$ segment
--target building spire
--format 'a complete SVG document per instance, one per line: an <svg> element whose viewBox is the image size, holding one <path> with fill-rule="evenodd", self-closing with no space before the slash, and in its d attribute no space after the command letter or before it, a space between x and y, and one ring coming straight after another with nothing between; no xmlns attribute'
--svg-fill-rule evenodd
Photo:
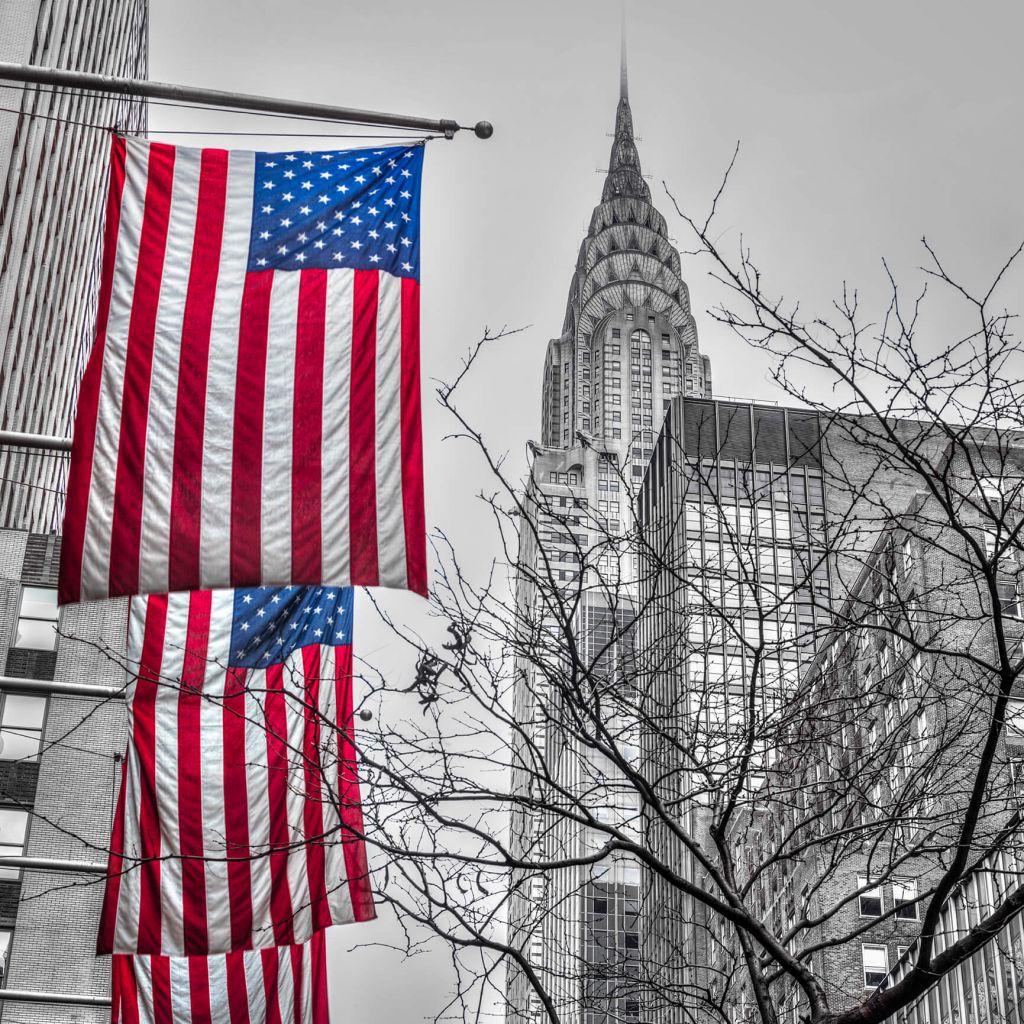
<svg viewBox="0 0 1024 1024"><path fill-rule="evenodd" d="M650 202L650 192L641 172L639 158L636 150L628 89L626 26L626 8L623 0L622 10L620 69L620 95L617 109L614 136L609 163L609 169L603 192L602 202L617 198L640 198L646 202Z"/></svg>
<svg viewBox="0 0 1024 1024"><path fill-rule="evenodd" d="M624 101L628 103L628 83L627 50L626 11L625 0L622 0L621 7L621 43L620 66L620 102Z"/></svg>

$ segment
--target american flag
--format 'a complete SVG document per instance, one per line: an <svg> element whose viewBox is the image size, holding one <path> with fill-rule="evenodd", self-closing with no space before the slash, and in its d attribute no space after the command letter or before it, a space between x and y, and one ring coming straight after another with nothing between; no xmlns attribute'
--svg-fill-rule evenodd
<svg viewBox="0 0 1024 1024"><path fill-rule="evenodd" d="M114 137L95 345L81 383L68 486L60 580L61 602L128 594L287 584L377 585L426 591L419 363L419 212L423 146L281 154L192 148Z"/></svg>
<svg viewBox="0 0 1024 1024"><path fill-rule="evenodd" d="M129 742L115 818L98 944L99 952L196 956L304 942L329 925L371 919L375 914L365 852L354 746L351 647L353 603L351 588L291 587L155 595L132 600L127 656L137 672L129 693Z"/></svg>
<svg viewBox="0 0 1024 1024"><path fill-rule="evenodd" d="M208 957L180 957L115 955L112 959L112 1024L304 1024L329 1024L329 1016L324 933L318 932L309 943Z"/></svg>

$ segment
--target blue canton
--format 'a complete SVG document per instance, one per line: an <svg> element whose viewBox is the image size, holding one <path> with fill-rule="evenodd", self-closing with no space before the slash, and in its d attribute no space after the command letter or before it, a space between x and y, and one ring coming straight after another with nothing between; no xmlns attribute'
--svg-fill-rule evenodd
<svg viewBox="0 0 1024 1024"><path fill-rule="evenodd" d="M419 278L419 247L420 193L424 146L320 152L256 153L254 205L248 264L248 271L323 268L377 269L401 277Z"/></svg>
<svg viewBox="0 0 1024 1024"><path fill-rule="evenodd" d="M350 646L352 642L353 590L349 588L291 586L282 588L268 587L237 589L235 594L229 667L260 668L283 663L295 650L312 645Z"/></svg>

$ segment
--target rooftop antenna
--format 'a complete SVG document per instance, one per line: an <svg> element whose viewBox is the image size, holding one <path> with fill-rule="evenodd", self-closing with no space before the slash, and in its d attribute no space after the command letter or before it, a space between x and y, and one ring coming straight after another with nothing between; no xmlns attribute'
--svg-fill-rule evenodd
<svg viewBox="0 0 1024 1024"><path fill-rule="evenodd" d="M620 68L620 100L628 100L627 42L626 19L626 7L625 0L622 0L621 7L621 45Z"/></svg>

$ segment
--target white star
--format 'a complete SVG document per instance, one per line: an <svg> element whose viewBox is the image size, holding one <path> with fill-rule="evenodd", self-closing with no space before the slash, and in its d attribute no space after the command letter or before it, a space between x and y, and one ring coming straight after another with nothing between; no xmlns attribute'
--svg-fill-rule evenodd
<svg viewBox="0 0 1024 1024"><path fill-rule="evenodd" d="M317 629L313 631L315 636L318 637L322 636L322 630L318 628L319 629Z"/></svg>
<svg viewBox="0 0 1024 1024"><path fill-rule="evenodd" d="M264 652L262 656L261 656L263 660L267 660L271 657L269 652Z"/></svg>
<svg viewBox="0 0 1024 1024"><path fill-rule="evenodd" d="M294 623L291 623L289 628L294 631L298 629L299 627L298 623L292 622Z"/></svg>
<svg viewBox="0 0 1024 1024"><path fill-rule="evenodd" d="M357 240L351 242L351 247L357 249L361 249L362 243Z"/></svg>
<svg viewBox="0 0 1024 1024"><path fill-rule="evenodd" d="M280 597L278 594L274 594L271 599L272 603L276 604L280 603Z"/></svg>
<svg viewBox="0 0 1024 1024"><path fill-rule="evenodd" d="M334 592L330 592L327 596L328 600L332 600L332 602L335 598L335 594Z"/></svg>
<svg viewBox="0 0 1024 1024"><path fill-rule="evenodd" d="M356 158L357 162L366 162L368 158L366 157L358 157Z"/></svg>
<svg viewBox="0 0 1024 1024"><path fill-rule="evenodd" d="M408 191L402 191L401 193L400 191L400 196L407 199L411 198L411 193Z"/></svg>
<svg viewBox="0 0 1024 1024"><path fill-rule="evenodd" d="M289 218L285 218L280 221L280 225L283 227L290 227L292 222Z"/></svg>
<svg viewBox="0 0 1024 1024"><path fill-rule="evenodd" d="M367 213L374 215L379 215L379 212L377 208L371 206L368 209Z"/></svg>
<svg viewBox="0 0 1024 1024"><path fill-rule="evenodd" d="M385 182L388 184L394 185L396 183L396 179L392 176L388 176L390 177L385 178Z"/></svg>
<svg viewBox="0 0 1024 1024"><path fill-rule="evenodd" d="M411 218L409 214L403 212L401 215L402 220L405 222L409 222Z"/></svg>
<svg viewBox="0 0 1024 1024"><path fill-rule="evenodd" d="M305 169L310 169L314 166L312 161L304 161L302 165Z"/></svg>
<svg viewBox="0 0 1024 1024"><path fill-rule="evenodd" d="M411 239L404 237L401 240L401 244L404 246L411 246Z"/></svg>
<svg viewBox="0 0 1024 1024"><path fill-rule="evenodd" d="M387 221L384 225L386 229L394 230L396 227L396 222L392 221Z"/></svg>
<svg viewBox="0 0 1024 1024"><path fill-rule="evenodd" d="M376 254L369 256L369 261L373 263L379 262L381 257Z"/></svg>
<svg viewBox="0 0 1024 1024"><path fill-rule="evenodd" d="M354 180L358 183L362 184L366 182L365 176L357 175Z"/></svg>
<svg viewBox="0 0 1024 1024"><path fill-rule="evenodd" d="M273 207L268 205L262 207L262 213L269 214L273 212Z"/></svg>
<svg viewBox="0 0 1024 1024"><path fill-rule="evenodd" d="M264 164L265 167L276 167L277 165L275 161L266 161Z"/></svg>
<svg viewBox="0 0 1024 1024"><path fill-rule="evenodd" d="M295 259L300 262L304 262L307 258L305 254L301 252L295 255Z"/></svg>
<svg viewBox="0 0 1024 1024"><path fill-rule="evenodd" d="M351 204L351 208L353 209L357 209L361 208L361 202L357 201L356 201Z"/></svg>
<svg viewBox="0 0 1024 1024"><path fill-rule="evenodd" d="M317 239L314 243L315 248L319 249L323 249L326 244L322 239Z"/></svg>
<svg viewBox="0 0 1024 1024"><path fill-rule="evenodd" d="M270 231L264 231L259 233L259 238L262 240L266 240L270 238Z"/></svg>
<svg viewBox="0 0 1024 1024"><path fill-rule="evenodd" d="M362 219L357 216L351 218L351 222L355 225L361 225Z"/></svg>
<svg viewBox="0 0 1024 1024"><path fill-rule="evenodd" d="M336 236L340 236L344 234L343 230L339 227L333 228L332 234Z"/></svg>
<svg viewBox="0 0 1024 1024"><path fill-rule="evenodd" d="M335 252L333 255L333 259L336 260L341 260L345 257L344 256L343 254L339 252Z"/></svg>
<svg viewBox="0 0 1024 1024"><path fill-rule="evenodd" d="M313 187L312 183L307 181L303 181L301 187L305 190L311 190Z"/></svg>
<svg viewBox="0 0 1024 1024"><path fill-rule="evenodd" d="M381 168L379 167L373 167L372 169L375 174L380 175L383 173Z"/></svg>
<svg viewBox="0 0 1024 1024"><path fill-rule="evenodd" d="M297 157L293 154L286 154L285 159L290 162L296 161Z"/></svg>
<svg viewBox="0 0 1024 1024"><path fill-rule="evenodd" d="M413 151L406 151L403 155L405 158L409 158L413 157L414 153Z"/></svg>
<svg viewBox="0 0 1024 1024"><path fill-rule="evenodd" d="M322 608L318 606L313 611L314 614L321 614L322 610Z"/></svg>
<svg viewBox="0 0 1024 1024"><path fill-rule="evenodd" d="M236 653L236 658L240 658L243 657L244 651L242 650L237 650Z"/></svg>
<svg viewBox="0 0 1024 1024"><path fill-rule="evenodd" d="M284 172L284 177L288 179L293 179L295 176L295 172L290 169Z"/></svg>
<svg viewBox="0 0 1024 1024"><path fill-rule="evenodd" d="M265 609L261 607L257 609L257 615L260 617L264 617L266 613L265 614Z"/></svg>
<svg viewBox="0 0 1024 1024"><path fill-rule="evenodd" d="M387 244L386 248L389 253L397 253L397 247L392 244Z"/></svg>
<svg viewBox="0 0 1024 1024"><path fill-rule="evenodd" d="M402 176L407 178L411 176L411 172L407 169L402 169L400 173L401 173Z"/></svg>
<svg viewBox="0 0 1024 1024"><path fill-rule="evenodd" d="M324 179L328 179L332 176L329 171L325 171L320 173L320 178Z"/></svg>
<svg viewBox="0 0 1024 1024"><path fill-rule="evenodd" d="M340 211L336 211L334 215L334 219L341 221L345 219L345 214Z"/></svg>
<svg viewBox="0 0 1024 1024"><path fill-rule="evenodd" d="M308 239L308 235L304 232L302 232L297 236L299 241L305 243Z"/></svg>
<svg viewBox="0 0 1024 1024"><path fill-rule="evenodd" d="M277 250L279 254L283 255L287 253L287 249L285 245L280 245Z"/></svg>
<svg viewBox="0 0 1024 1024"><path fill-rule="evenodd" d="M406 271L411 272L413 268L411 263L402 263L402 269Z"/></svg>
<svg viewBox="0 0 1024 1024"><path fill-rule="evenodd" d="M329 161L333 158L333 154L329 153L321 154L321 159Z"/></svg>
<svg viewBox="0 0 1024 1024"><path fill-rule="evenodd" d="M275 187L275 183L271 181L264 182L264 189L272 189Z"/></svg>
<svg viewBox="0 0 1024 1024"><path fill-rule="evenodd" d="M389 207L395 207L395 201L390 198L386 198L384 201L385 205Z"/></svg>
<svg viewBox="0 0 1024 1024"><path fill-rule="evenodd" d="M292 193L284 193L281 198L285 201L291 201L294 197Z"/></svg>
<svg viewBox="0 0 1024 1024"><path fill-rule="evenodd" d="M392 159L390 159L386 165L390 168L394 168L396 165L396 160Z"/></svg>
<svg viewBox="0 0 1024 1024"><path fill-rule="evenodd" d="M375 240L379 238L379 233L375 230L371 230L369 233L369 237Z"/></svg>
<svg viewBox="0 0 1024 1024"><path fill-rule="evenodd" d="M249 629L249 625L247 622L243 622L242 621L241 626L242 631L248 631Z"/></svg>
<svg viewBox="0 0 1024 1024"><path fill-rule="evenodd" d="M349 191L348 187L344 185L338 185L337 188L338 191L344 194Z"/></svg>
<svg viewBox="0 0 1024 1024"><path fill-rule="evenodd" d="M311 208L307 206L302 206L304 207L300 207L300 212L304 215L309 215L311 212Z"/></svg>
<svg viewBox="0 0 1024 1024"><path fill-rule="evenodd" d="M248 604L252 602L252 597L249 593L243 596L243 603Z"/></svg>
<svg viewBox="0 0 1024 1024"><path fill-rule="evenodd" d="M343 164L339 165L341 170L348 170L350 165L348 164Z"/></svg>
<svg viewBox="0 0 1024 1024"><path fill-rule="evenodd" d="M316 224L316 228L319 230L324 231L326 230L327 226L326 222L322 221L318 221Z"/></svg>
<svg viewBox="0 0 1024 1024"><path fill-rule="evenodd" d="M326 195L322 195L318 197L318 202L325 204L329 203L329 199Z"/></svg>
<svg viewBox="0 0 1024 1024"><path fill-rule="evenodd" d="M267 262L267 260L266 259L261 257L256 260L258 266L266 266Z"/></svg>

